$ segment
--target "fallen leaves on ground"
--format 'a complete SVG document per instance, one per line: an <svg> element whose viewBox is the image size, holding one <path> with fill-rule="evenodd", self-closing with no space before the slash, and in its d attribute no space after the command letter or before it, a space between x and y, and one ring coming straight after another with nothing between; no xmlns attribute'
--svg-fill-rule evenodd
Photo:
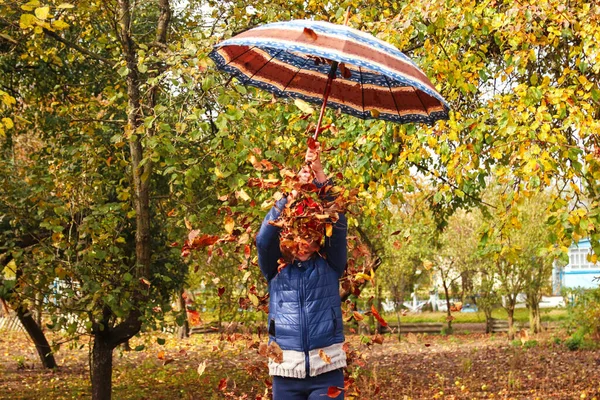
<svg viewBox="0 0 600 400"><path fill-rule="evenodd" d="M419 345L409 343L405 335L399 343L395 334L383 334L383 344L366 349L359 335L349 335L344 348L355 366L355 374L346 378L345 399L486 399L547 399L600 398L600 384L597 379L597 372L600 367L600 353L592 350L570 351L550 334L529 336L529 340L537 340L539 345L528 348L511 344L504 335L472 334L450 336L432 335L411 335ZM254 334L198 334L182 341L168 336L164 345L157 344L155 335L145 335L130 342L132 349L144 343L145 351L114 351L113 396L122 400L146 398L171 399L176 392L177 398L194 399L212 399L219 392L219 398L236 399L269 399L272 383L267 371L267 358L258 353L278 353L274 347L258 346L260 339ZM35 349L24 333L3 332L0 341L0 371L3 383L0 387L0 398L57 399L85 398L90 396L87 341L71 348L64 344L56 355L60 367L56 372L41 369Z"/></svg>

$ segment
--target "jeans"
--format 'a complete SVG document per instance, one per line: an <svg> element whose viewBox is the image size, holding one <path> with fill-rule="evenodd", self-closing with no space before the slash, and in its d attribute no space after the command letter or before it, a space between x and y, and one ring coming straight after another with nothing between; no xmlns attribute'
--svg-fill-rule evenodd
<svg viewBox="0 0 600 400"><path fill-rule="evenodd" d="M276 376L273 376L273 400L321 400L330 399L327 395L329 387L333 386L343 388L344 386L344 376L343 369L339 369L311 377L307 377L302 379ZM344 393L342 389L342 393L334 398L337 400L344 400Z"/></svg>

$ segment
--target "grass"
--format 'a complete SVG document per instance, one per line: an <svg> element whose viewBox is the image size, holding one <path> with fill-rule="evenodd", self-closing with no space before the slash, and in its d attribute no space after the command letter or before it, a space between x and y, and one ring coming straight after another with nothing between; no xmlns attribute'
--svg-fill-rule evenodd
<svg viewBox="0 0 600 400"><path fill-rule="evenodd" d="M401 323L407 323L446 322L447 312L424 312L422 313L411 313L401 317ZM541 318L542 322L554 322L566 320L568 313L566 309L562 308L556 308L552 309L541 309ZM455 318L452 323L485 323L485 316L483 312L467 313L455 312L451 314ZM525 322L529 321L529 312L527 309L519 308L515 310L514 318L516 322ZM502 308L496 308L492 314L492 318L507 320L507 312ZM390 323L397 323L397 313L386 313L383 318Z"/></svg>

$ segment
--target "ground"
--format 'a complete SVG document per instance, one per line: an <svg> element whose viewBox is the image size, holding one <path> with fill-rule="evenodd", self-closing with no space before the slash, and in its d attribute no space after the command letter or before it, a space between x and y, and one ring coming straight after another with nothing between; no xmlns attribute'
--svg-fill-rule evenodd
<svg viewBox="0 0 600 400"><path fill-rule="evenodd" d="M359 351L352 370L355 381L349 391L357 399L580 399L600 399L600 351L592 349L571 351L561 342L566 337L556 330L528 338L529 342L509 342L505 334L492 335L460 329L452 336L410 334L398 342L396 335L385 335L383 344L364 345L357 334L347 337L352 349ZM113 399L256 399L264 396L271 381L266 373L266 359L258 354L256 346L263 338L240 335L199 334L180 341L166 334L147 334L132 342L132 347L144 345L145 349L137 351L114 351ZM0 399L69 399L89 397L88 338L71 345L66 342L56 354L60 368L56 371L46 371L40 368L34 348L23 333L2 332L0 336Z"/></svg>

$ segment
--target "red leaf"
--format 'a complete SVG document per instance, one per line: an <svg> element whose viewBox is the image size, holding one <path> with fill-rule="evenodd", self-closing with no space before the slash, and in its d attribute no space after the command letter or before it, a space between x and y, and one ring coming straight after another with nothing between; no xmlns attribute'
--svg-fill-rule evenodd
<svg viewBox="0 0 600 400"><path fill-rule="evenodd" d="M330 398L335 398L339 396L342 392L343 388L340 388L335 386L331 386L328 388L327 395Z"/></svg>
<svg viewBox="0 0 600 400"><path fill-rule="evenodd" d="M308 36L313 40L316 40L318 37L316 33L312 29L308 28L305 27L303 31L304 34Z"/></svg>
<svg viewBox="0 0 600 400"><path fill-rule="evenodd" d="M222 378L219 383L218 388L218 390L222 391L226 389L227 387L227 378Z"/></svg>
<svg viewBox="0 0 600 400"><path fill-rule="evenodd" d="M221 287L219 288L218 289L218 296L220 297L224 294L225 290L225 287Z"/></svg>
<svg viewBox="0 0 600 400"><path fill-rule="evenodd" d="M249 245L245 245L244 252L245 258L250 258L251 250Z"/></svg>
<svg viewBox="0 0 600 400"><path fill-rule="evenodd" d="M307 146L311 149L315 149L317 147L317 143L315 139L313 137L309 137L307 141Z"/></svg>
<svg viewBox="0 0 600 400"><path fill-rule="evenodd" d="M339 65L340 73L345 79L349 79L350 78L352 74L350 70L347 68L346 67L344 63L340 63Z"/></svg>
<svg viewBox="0 0 600 400"><path fill-rule="evenodd" d="M377 319L381 326L386 327L388 326L387 322L382 318L374 306L372 305L371 311L374 317Z"/></svg>

